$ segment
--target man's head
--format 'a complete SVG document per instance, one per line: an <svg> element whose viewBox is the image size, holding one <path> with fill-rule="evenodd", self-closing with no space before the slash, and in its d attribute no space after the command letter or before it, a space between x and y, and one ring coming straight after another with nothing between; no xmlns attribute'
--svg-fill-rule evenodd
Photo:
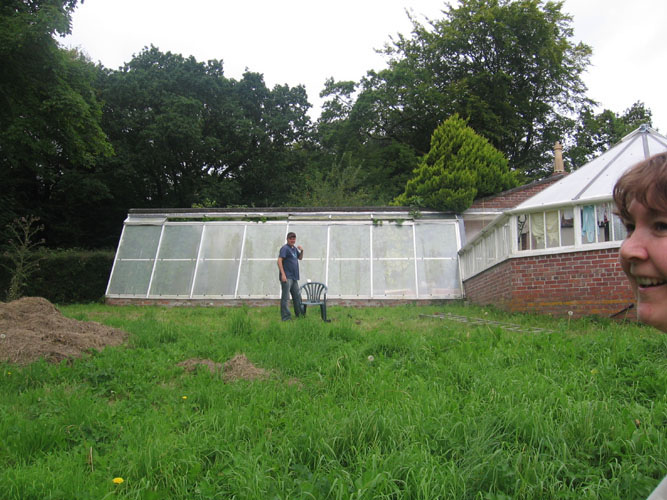
<svg viewBox="0 0 667 500"><path fill-rule="evenodd" d="M289 246L294 246L294 245L296 241L296 234L293 232L289 232L286 239Z"/></svg>

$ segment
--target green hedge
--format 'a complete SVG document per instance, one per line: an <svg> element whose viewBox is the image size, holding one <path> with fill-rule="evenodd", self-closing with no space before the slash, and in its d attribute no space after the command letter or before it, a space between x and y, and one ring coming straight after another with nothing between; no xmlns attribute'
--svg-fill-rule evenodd
<svg viewBox="0 0 667 500"><path fill-rule="evenodd" d="M40 259L39 268L29 279L23 295L43 297L56 304L82 303L99 301L103 300L114 257L114 252L106 250L93 251L81 250L52 250L40 249L37 253ZM4 256L0 256L0 291L0 298L5 301L11 274L3 265L9 265L9 260Z"/></svg>

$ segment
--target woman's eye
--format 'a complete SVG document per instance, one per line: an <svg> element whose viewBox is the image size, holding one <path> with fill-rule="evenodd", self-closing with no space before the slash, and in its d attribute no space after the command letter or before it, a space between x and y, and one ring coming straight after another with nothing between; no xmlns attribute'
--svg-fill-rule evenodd
<svg viewBox="0 0 667 500"><path fill-rule="evenodd" d="M667 221L656 221L654 225L655 229L660 232L667 232Z"/></svg>

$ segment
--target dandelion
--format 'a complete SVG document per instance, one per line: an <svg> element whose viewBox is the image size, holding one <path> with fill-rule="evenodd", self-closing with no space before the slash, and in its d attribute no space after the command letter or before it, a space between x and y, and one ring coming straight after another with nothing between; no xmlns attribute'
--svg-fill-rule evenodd
<svg viewBox="0 0 667 500"><path fill-rule="evenodd" d="M183 397L182 395L182 399L185 400L188 398L188 397L184 395Z"/></svg>
<svg viewBox="0 0 667 500"><path fill-rule="evenodd" d="M371 355L369 355L367 359L369 360L367 361L372 363L374 361L374 357Z"/></svg>
<svg viewBox="0 0 667 500"><path fill-rule="evenodd" d="M595 375L599 372L598 369L594 368L591 370L591 374Z"/></svg>
<svg viewBox="0 0 667 500"><path fill-rule="evenodd" d="M113 483L116 484L120 484L124 482L124 479L121 477L117 477L113 479Z"/></svg>

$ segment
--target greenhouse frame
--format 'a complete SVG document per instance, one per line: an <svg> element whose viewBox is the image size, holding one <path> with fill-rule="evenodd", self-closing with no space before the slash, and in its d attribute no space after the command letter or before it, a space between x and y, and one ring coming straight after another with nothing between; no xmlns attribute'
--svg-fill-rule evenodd
<svg viewBox="0 0 667 500"><path fill-rule="evenodd" d="M437 212L414 213L402 208L369 209L180 209L164 210L132 209L125 220L106 293L107 302L158 302L280 299L277 263L278 250L284 243L289 231L297 233L297 244L304 246L304 256L300 264L300 282L317 281L328 285L328 300L425 300L462 298L457 255L462 239L462 220L455 215Z"/></svg>

